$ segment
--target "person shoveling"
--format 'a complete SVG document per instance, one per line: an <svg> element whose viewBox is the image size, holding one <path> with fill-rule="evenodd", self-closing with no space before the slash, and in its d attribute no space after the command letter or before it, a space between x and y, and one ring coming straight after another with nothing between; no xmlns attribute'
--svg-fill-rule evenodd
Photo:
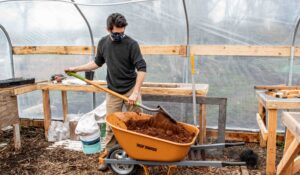
<svg viewBox="0 0 300 175"><path fill-rule="evenodd" d="M73 76L80 77L74 72L89 71L94 70L100 67L106 62L107 68L107 74L106 78L108 87L105 91L108 92L106 95L107 106L106 104L107 115L114 112L121 112L124 104L128 111L137 112L142 112L141 107L145 109L151 109L142 105L140 91L142 85L146 74L146 63L141 53L138 42L133 39L124 33L127 22L124 16L119 13L113 13L107 17L107 30L109 34L103 37L98 43L96 56L94 60L86 64L80 66L67 68L65 72ZM107 124L106 131L105 150L100 154L100 158L106 157L108 152L117 142L112 132L111 128ZM152 109L154 110L163 114L175 123L170 116L162 107ZM86 82L104 90L105 89L89 80L79 77ZM107 164L100 164L99 169L100 171L104 171L108 169Z"/></svg>

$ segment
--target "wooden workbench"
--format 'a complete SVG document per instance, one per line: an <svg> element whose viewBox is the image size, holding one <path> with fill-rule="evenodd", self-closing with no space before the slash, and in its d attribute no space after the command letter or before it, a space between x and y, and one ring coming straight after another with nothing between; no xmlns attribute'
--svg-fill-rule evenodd
<svg viewBox="0 0 300 175"><path fill-rule="evenodd" d="M277 119L277 110L284 109L288 110L289 109L300 109L300 99L298 98L287 98L289 99L278 98L268 95L265 94L266 91L256 91L256 96L258 100L258 112L256 118L261 132L260 143L261 147L263 147L267 146L267 155L266 160L267 164L266 169L266 173L267 175L271 175L275 174L276 170L275 167L277 166L275 165L276 159L276 141ZM267 126L266 128L266 124L267 122Z"/></svg>
<svg viewBox="0 0 300 175"><path fill-rule="evenodd" d="M37 90L42 90L43 100L44 119L45 137L47 138L49 126L50 126L51 118L50 102L49 91L53 90L60 91L62 96L63 114L65 120L68 112L67 97L67 91L95 92L103 93L102 89L98 89L93 86L89 85L67 85L59 84L45 83L41 83L37 85ZM141 90L142 95L165 96L192 96L192 84L172 83L149 83L145 82L142 87ZM199 136L200 142L204 142L206 135L206 107L204 103L200 107L200 130L203 130ZM196 96L206 96L208 91L208 84L196 84ZM107 83L98 81L99 85L104 85Z"/></svg>
<svg viewBox="0 0 300 175"><path fill-rule="evenodd" d="M14 131L14 141L15 147L16 149L20 149L21 145L20 135L20 131L18 110L17 99L17 95L32 91L37 89L36 85L34 84L32 85L27 85L17 86L6 88L0 88L0 129L8 126L13 125Z"/></svg>

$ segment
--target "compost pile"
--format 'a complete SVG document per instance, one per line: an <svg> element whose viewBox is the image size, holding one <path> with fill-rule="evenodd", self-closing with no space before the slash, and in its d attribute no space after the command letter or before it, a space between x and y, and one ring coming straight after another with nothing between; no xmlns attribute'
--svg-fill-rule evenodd
<svg viewBox="0 0 300 175"><path fill-rule="evenodd" d="M168 118L164 117L162 113L157 113L157 114L149 119L133 120L129 120L125 123L127 127L127 129L136 132L167 140L180 143L188 143L192 141L195 135L194 133L191 133L185 129L182 125L172 123Z"/></svg>

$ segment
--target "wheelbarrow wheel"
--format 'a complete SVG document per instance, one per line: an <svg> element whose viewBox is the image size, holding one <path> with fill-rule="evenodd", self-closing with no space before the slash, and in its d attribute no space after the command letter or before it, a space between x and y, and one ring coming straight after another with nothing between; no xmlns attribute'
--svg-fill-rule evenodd
<svg viewBox="0 0 300 175"><path fill-rule="evenodd" d="M108 166L115 174L124 175L128 175L135 174L135 173L137 170L138 166L136 165L117 164L116 164L108 164ZM128 158L127 154L126 153L119 145L115 145L109 152L108 158L113 159L123 159Z"/></svg>

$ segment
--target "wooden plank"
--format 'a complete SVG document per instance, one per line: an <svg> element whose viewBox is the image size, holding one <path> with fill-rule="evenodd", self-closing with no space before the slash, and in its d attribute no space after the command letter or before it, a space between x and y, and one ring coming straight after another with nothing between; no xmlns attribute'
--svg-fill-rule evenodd
<svg viewBox="0 0 300 175"><path fill-rule="evenodd" d="M13 124L14 132L13 130L14 136L14 145L16 150L19 150L21 148L21 144L20 131L20 127L18 122L17 124Z"/></svg>
<svg viewBox="0 0 300 175"><path fill-rule="evenodd" d="M44 120L36 119L21 118L20 121L20 125L26 127L33 127L44 128Z"/></svg>
<svg viewBox="0 0 300 175"><path fill-rule="evenodd" d="M199 144L203 144L206 143L206 105L204 104L200 104L199 106L200 110L199 119L199 131L200 129L199 138Z"/></svg>
<svg viewBox="0 0 300 175"><path fill-rule="evenodd" d="M252 143L258 143L259 141L259 132L244 131L232 130L226 130L225 135L225 140L236 141L242 141ZM215 139L218 137L218 131L215 129L207 129L207 134L206 134L208 138ZM280 134L277 134L277 138L276 142L284 142L284 135Z"/></svg>
<svg viewBox="0 0 300 175"><path fill-rule="evenodd" d="M51 120L51 115L50 104L49 91L47 90L42 90L43 102L44 119L44 123L45 135L46 140L48 137L48 132Z"/></svg>
<svg viewBox="0 0 300 175"><path fill-rule="evenodd" d="M270 56L275 57L284 57L288 58L290 55L290 47L288 46L263 46L253 45L249 46L241 45L192 45L190 48L190 53L195 55L214 56L259 56L266 57ZM295 49L295 56L300 56L300 49L299 47Z"/></svg>
<svg viewBox="0 0 300 175"><path fill-rule="evenodd" d="M293 174L295 174L300 171L300 156L298 156L298 157L294 159L294 163L292 164L294 164L293 169Z"/></svg>
<svg viewBox="0 0 300 175"><path fill-rule="evenodd" d="M64 55L68 54L73 55L90 55L92 52L92 48L88 46L14 46L13 49L13 54L18 55L38 54L59 54Z"/></svg>
<svg viewBox="0 0 300 175"><path fill-rule="evenodd" d="M141 45L140 47L142 54L147 55L177 55L186 56L186 46L184 45Z"/></svg>
<svg viewBox="0 0 300 175"><path fill-rule="evenodd" d="M280 175L290 175L285 172L285 171L288 166L294 161L294 159L298 154L300 150L299 142L298 142L296 138L294 138L283 157L280 162L277 168L277 174Z"/></svg>
<svg viewBox="0 0 300 175"><path fill-rule="evenodd" d="M286 132L285 143L284 147L284 151L283 155L286 154L288 149L292 142L294 138L293 134L291 133L289 129L287 129ZM285 168L282 172L284 174L292 174L293 170L293 163L295 162L291 162L289 166Z"/></svg>
<svg viewBox="0 0 300 175"><path fill-rule="evenodd" d="M219 110L218 125L218 129L219 135L218 133L218 138L217 142L219 143L223 143L225 142L225 138L226 122L227 105L227 99L224 100L223 99L219 105Z"/></svg>
<svg viewBox="0 0 300 175"><path fill-rule="evenodd" d="M93 49L89 46L14 46L13 49L13 54L18 55L39 54L50 54L69 55L90 55ZM184 45L140 45L140 47L142 54L147 55L178 55L185 56L186 54L186 46Z"/></svg>
<svg viewBox="0 0 300 175"><path fill-rule="evenodd" d="M270 99L270 101L266 101L266 108L271 109L287 109L285 110L290 109L300 109L300 99L296 98L294 99L281 99L274 101L276 100L271 101ZM279 100L283 100L284 101L279 101ZM289 100L291 101L286 101Z"/></svg>
<svg viewBox="0 0 300 175"><path fill-rule="evenodd" d="M142 94L160 95L175 96L192 96L192 91L191 89L187 89L171 88L156 88L142 87L141 90ZM207 92L206 90L202 90L198 89L200 90L196 90L196 96L204 96L208 93Z"/></svg>
<svg viewBox="0 0 300 175"><path fill-rule="evenodd" d="M261 103L259 99L258 106L258 114L259 114L264 125L265 127L266 125L266 110L262 103ZM266 145L266 140L264 139L262 134L260 132L260 147L264 147L262 148L266 147L267 143Z"/></svg>
<svg viewBox="0 0 300 175"><path fill-rule="evenodd" d="M289 129L286 129L286 135L285 140L284 153L286 153L289 146L293 140L294 138L293 134L291 133Z"/></svg>
<svg viewBox="0 0 300 175"><path fill-rule="evenodd" d="M18 95L30 92L37 90L37 85L35 84L31 84L33 85L29 85L17 87L14 89L14 95Z"/></svg>
<svg viewBox="0 0 300 175"><path fill-rule="evenodd" d="M176 96L174 95L183 96L190 96L192 95L192 91L191 87L187 86L188 85L182 86L180 84L180 88L175 88L147 87L142 87L141 90L142 94L161 95L171 95ZM102 90L90 85L69 85L57 84L43 83L37 85L37 89L40 90L53 90L72 91L92 92L104 92ZM204 84L203 85L196 87L196 95L199 96L204 96L207 94L208 90L208 85Z"/></svg>
<svg viewBox="0 0 300 175"><path fill-rule="evenodd" d="M258 86L254 86L255 89L266 90L300 90L300 86L293 86L277 85L262 85Z"/></svg>
<svg viewBox="0 0 300 175"><path fill-rule="evenodd" d="M268 162L266 166L266 173L267 175L271 175L275 174L276 170L275 168L276 156L276 138L277 120L277 110L273 109L269 109L268 112L268 131L267 150L267 155L266 162Z"/></svg>
<svg viewBox="0 0 300 175"><path fill-rule="evenodd" d="M11 91L9 90L0 90L0 128L2 128L13 124L18 123L18 114L17 97L15 96L11 96Z"/></svg>
<svg viewBox="0 0 300 175"><path fill-rule="evenodd" d="M260 115L258 114L260 113L257 113L256 118L258 125L260 129L261 135L264 141L266 141L268 136L268 132L264 123Z"/></svg>
<svg viewBox="0 0 300 175"><path fill-rule="evenodd" d="M240 167L241 169L241 175L249 175L249 173L247 167L248 166L242 166Z"/></svg>
<svg viewBox="0 0 300 175"><path fill-rule="evenodd" d="M62 98L62 102L63 114L64 121L66 121L68 112L68 105L67 96L67 92L65 91L61 91Z"/></svg>
<svg viewBox="0 0 300 175"><path fill-rule="evenodd" d="M241 56L259 56L290 57L290 46L260 46L254 45L250 46L240 45L192 45L190 48L190 53L196 55L216 55ZM68 55L66 54L75 55L87 55L91 54L92 48L88 46L13 46L13 52L15 55L38 54L61 54ZM146 55L179 55L186 56L186 45L140 45L141 52ZM299 47L295 49L295 56L300 56L300 49Z"/></svg>

